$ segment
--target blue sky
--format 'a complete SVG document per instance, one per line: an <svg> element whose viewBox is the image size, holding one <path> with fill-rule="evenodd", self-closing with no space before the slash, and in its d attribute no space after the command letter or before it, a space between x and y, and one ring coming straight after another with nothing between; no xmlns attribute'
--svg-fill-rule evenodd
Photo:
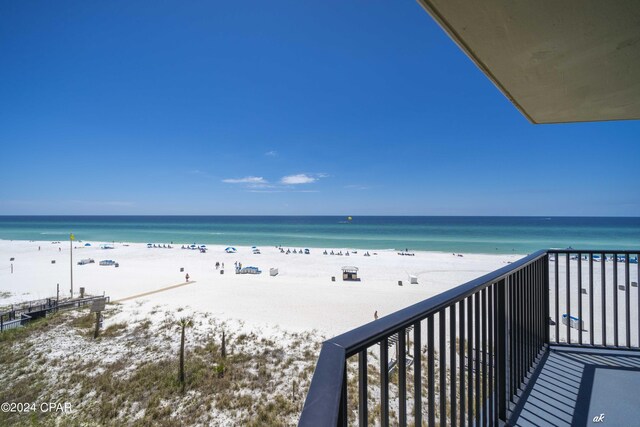
<svg viewBox="0 0 640 427"><path fill-rule="evenodd" d="M193 214L512 215L640 215L638 172L640 123L636 121L532 126L506 99L415 2L395 1L155 2L121 1L0 2L0 11L0 214Z"/></svg>

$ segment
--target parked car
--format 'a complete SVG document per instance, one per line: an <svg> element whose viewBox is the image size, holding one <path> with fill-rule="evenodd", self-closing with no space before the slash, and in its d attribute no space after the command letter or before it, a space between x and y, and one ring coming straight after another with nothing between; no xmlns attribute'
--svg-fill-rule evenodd
<svg viewBox="0 0 640 427"><path fill-rule="evenodd" d="M86 259L82 259L76 264L81 265L83 265L93 263L95 263L94 259L88 258Z"/></svg>

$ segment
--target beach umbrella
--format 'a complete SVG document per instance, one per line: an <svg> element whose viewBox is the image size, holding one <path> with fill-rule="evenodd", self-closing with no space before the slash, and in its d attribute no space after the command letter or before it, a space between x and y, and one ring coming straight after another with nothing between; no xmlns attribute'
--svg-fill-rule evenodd
<svg viewBox="0 0 640 427"><path fill-rule="evenodd" d="M235 247L228 247L224 250L228 253L235 253L237 251Z"/></svg>
<svg viewBox="0 0 640 427"><path fill-rule="evenodd" d="M89 243L87 243L83 246L88 247L92 245Z"/></svg>

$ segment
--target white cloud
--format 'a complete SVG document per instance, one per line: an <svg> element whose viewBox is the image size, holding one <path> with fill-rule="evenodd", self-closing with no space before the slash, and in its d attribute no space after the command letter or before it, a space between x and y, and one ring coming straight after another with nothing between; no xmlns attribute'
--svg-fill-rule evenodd
<svg viewBox="0 0 640 427"><path fill-rule="evenodd" d="M264 153L265 156L270 157L276 157L278 155L277 151L273 150L267 151L269 152Z"/></svg>
<svg viewBox="0 0 640 427"><path fill-rule="evenodd" d="M249 189L251 190L245 190L245 191L253 193L319 193L319 191L317 190L277 190L279 189L273 190Z"/></svg>
<svg viewBox="0 0 640 427"><path fill-rule="evenodd" d="M224 179L221 181L225 183L236 184L248 184L255 185L266 184L269 182L262 177L248 176L247 177L239 178L232 178Z"/></svg>
<svg viewBox="0 0 640 427"><path fill-rule="evenodd" d="M308 184L313 183L324 177L329 176L325 174L307 174L304 173L300 174L288 175L282 177L279 182L273 184L263 177L257 176L248 176L240 178L231 178L223 179L222 182L229 184L236 184L252 190L261 190L258 192L292 192L292 186L303 184Z"/></svg>
<svg viewBox="0 0 640 427"><path fill-rule="evenodd" d="M320 178L326 177L326 174L317 174L313 175L307 174L297 174L293 175L283 176L280 181L282 184L289 185L307 184L316 182Z"/></svg>

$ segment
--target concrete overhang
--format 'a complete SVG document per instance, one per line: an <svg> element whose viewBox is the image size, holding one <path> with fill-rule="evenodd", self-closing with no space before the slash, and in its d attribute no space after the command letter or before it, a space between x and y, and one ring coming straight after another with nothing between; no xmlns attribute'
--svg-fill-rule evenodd
<svg viewBox="0 0 640 427"><path fill-rule="evenodd" d="M459 46L532 123L553 123L640 119L640 0L417 0Z"/></svg>

